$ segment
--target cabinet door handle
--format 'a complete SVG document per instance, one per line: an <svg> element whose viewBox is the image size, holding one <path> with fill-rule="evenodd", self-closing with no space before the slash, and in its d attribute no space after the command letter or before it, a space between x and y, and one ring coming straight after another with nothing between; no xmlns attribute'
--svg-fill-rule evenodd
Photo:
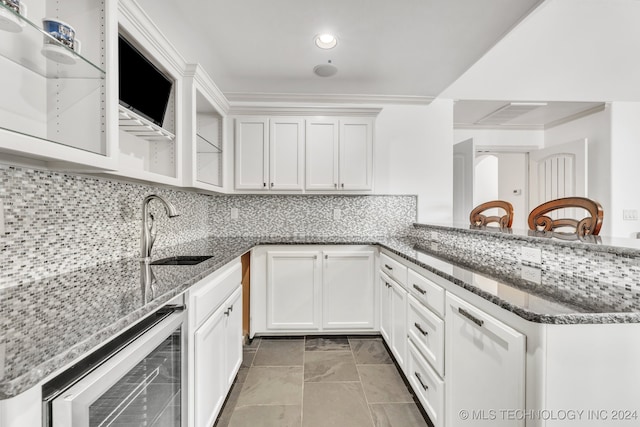
<svg viewBox="0 0 640 427"><path fill-rule="evenodd" d="M224 313L225 316L229 316L230 315L230 311L228 308Z"/></svg>
<svg viewBox="0 0 640 427"><path fill-rule="evenodd" d="M341 187L344 188L344 183L343 184L342 182Z"/></svg>
<svg viewBox="0 0 640 427"><path fill-rule="evenodd" d="M334 183L335 188L337 189L338 188L338 184L336 183Z"/></svg>
<svg viewBox="0 0 640 427"><path fill-rule="evenodd" d="M419 323L415 322L414 325L424 336L427 336L428 334L428 332L423 329Z"/></svg>
<svg viewBox="0 0 640 427"><path fill-rule="evenodd" d="M391 285L387 282L385 282L385 284L387 288L391 287Z"/></svg>
<svg viewBox="0 0 640 427"><path fill-rule="evenodd" d="M231 312L233 311L233 305L232 305L227 309Z"/></svg>
<svg viewBox="0 0 640 427"><path fill-rule="evenodd" d="M385 264L384 267L391 271L393 270L393 268L387 264Z"/></svg>
<svg viewBox="0 0 640 427"><path fill-rule="evenodd" d="M418 372L414 372L414 374L425 391L429 388L428 387L423 381L420 374Z"/></svg>
<svg viewBox="0 0 640 427"><path fill-rule="evenodd" d="M263 188L266 188L266 182L263 182Z"/></svg>
<svg viewBox="0 0 640 427"><path fill-rule="evenodd" d="M470 320L474 323L480 327L482 327L484 323L484 321L472 315L472 314L460 307L458 309L459 314L460 314Z"/></svg>
<svg viewBox="0 0 640 427"><path fill-rule="evenodd" d="M273 188L274 184L272 181L270 185L271 185L271 188Z"/></svg>
<svg viewBox="0 0 640 427"><path fill-rule="evenodd" d="M415 289L423 295L426 294L426 291L419 287L418 285L414 284L413 283L413 288Z"/></svg>

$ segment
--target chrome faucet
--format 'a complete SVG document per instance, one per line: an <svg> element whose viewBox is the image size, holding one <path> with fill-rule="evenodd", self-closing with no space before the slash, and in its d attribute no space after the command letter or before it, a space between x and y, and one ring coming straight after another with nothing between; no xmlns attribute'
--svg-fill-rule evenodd
<svg viewBox="0 0 640 427"><path fill-rule="evenodd" d="M157 234L157 230L155 224L153 214L149 213L149 204L152 199L157 199L163 202L168 217L174 217L179 215L174 205L162 196L154 194L146 196L142 203L142 223L141 246L141 261L148 263L150 259L152 248Z"/></svg>

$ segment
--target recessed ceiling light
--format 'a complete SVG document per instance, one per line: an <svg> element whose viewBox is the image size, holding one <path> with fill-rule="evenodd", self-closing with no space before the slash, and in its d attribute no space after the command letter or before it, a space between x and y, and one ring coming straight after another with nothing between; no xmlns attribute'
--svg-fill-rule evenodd
<svg viewBox="0 0 640 427"><path fill-rule="evenodd" d="M337 38L331 34L326 33L322 34L316 36L314 40L317 47L324 49L329 49L334 48L337 44Z"/></svg>

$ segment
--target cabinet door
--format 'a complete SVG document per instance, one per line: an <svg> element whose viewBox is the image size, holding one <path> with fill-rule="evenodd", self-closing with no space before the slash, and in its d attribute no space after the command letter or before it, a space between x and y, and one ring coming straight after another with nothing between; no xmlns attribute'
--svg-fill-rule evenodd
<svg viewBox="0 0 640 427"><path fill-rule="evenodd" d="M391 288L390 279L383 274L379 274L380 309L380 330L381 334L389 346L391 345Z"/></svg>
<svg viewBox="0 0 640 427"><path fill-rule="evenodd" d="M391 302L390 313L391 320L390 324L391 330L390 348L395 357L398 364L405 371L406 363L407 333L407 293L404 288L392 280L390 280L390 298Z"/></svg>
<svg viewBox="0 0 640 427"><path fill-rule="evenodd" d="M323 305L323 328L328 329L373 329L375 322L375 287L373 279L374 267L374 251L323 251L323 275L322 279Z"/></svg>
<svg viewBox="0 0 640 427"><path fill-rule="evenodd" d="M373 146L373 121L370 119L345 119L340 121L339 180L339 188L345 190L368 190L372 189Z"/></svg>
<svg viewBox="0 0 640 427"><path fill-rule="evenodd" d="M306 160L305 164L306 178L305 188L308 190L337 190L339 185L338 180L338 164L339 142L338 119L318 119L316 120L307 120L306 125Z"/></svg>
<svg viewBox="0 0 640 427"><path fill-rule="evenodd" d="M297 329L314 330L320 328L320 309L321 297L320 293L321 279L321 264L318 251L268 251L267 257L267 329Z"/></svg>
<svg viewBox="0 0 640 427"><path fill-rule="evenodd" d="M227 309L224 311L229 313L226 315L225 324L226 372L226 379L227 387L231 386L242 362L242 344L243 340L242 331L242 288L240 286L225 302L222 307Z"/></svg>
<svg viewBox="0 0 640 427"><path fill-rule="evenodd" d="M490 416L491 412L507 408L511 410L525 410L525 351L526 339L524 335L451 294L447 293L446 299L447 303L445 324L446 332L446 368L447 376L446 399L446 418L449 426L468 426L472 419L462 420L459 416L461 410L480 416ZM514 420L507 417L501 418L498 413L495 420L491 420L491 426L525 426L524 420Z"/></svg>
<svg viewBox="0 0 640 427"><path fill-rule="evenodd" d="M225 314L226 306L221 306L194 334L194 408L194 427L208 427L212 426L225 399L228 388L227 383L226 347L225 343L227 316Z"/></svg>
<svg viewBox="0 0 640 427"><path fill-rule="evenodd" d="M268 126L268 119L262 118L244 118L240 119L236 119L235 134L235 189L244 190L266 189L268 178L268 157L269 153L268 142L269 133Z"/></svg>
<svg viewBox="0 0 640 427"><path fill-rule="evenodd" d="M269 150L270 154L269 169L269 187L273 190L303 190L304 146L304 120L295 118L272 118L270 121L270 127Z"/></svg>

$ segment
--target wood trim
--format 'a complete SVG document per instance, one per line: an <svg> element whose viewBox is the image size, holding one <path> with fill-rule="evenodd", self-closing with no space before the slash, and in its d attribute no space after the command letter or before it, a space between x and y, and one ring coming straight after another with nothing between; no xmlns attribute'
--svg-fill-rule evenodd
<svg viewBox="0 0 640 427"><path fill-rule="evenodd" d="M250 261L251 253L248 252L241 256L242 291L242 306L243 314L242 325L243 337L248 338L250 326Z"/></svg>

